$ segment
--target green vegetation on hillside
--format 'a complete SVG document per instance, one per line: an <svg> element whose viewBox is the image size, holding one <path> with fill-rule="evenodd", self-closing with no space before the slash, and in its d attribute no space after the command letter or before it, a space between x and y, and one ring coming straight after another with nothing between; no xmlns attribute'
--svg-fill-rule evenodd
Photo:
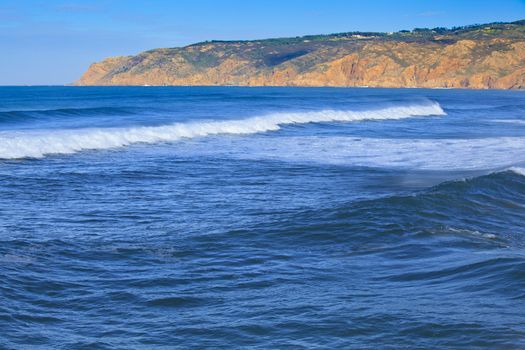
<svg viewBox="0 0 525 350"><path fill-rule="evenodd" d="M494 23L448 28L417 28L390 33L360 32L351 32L256 40L220 41L216 40L201 42L183 47L154 49L132 56L111 58L93 65L77 83L83 85L245 85L346 86L425 87L500 88L522 89L525 85L525 20L508 23Z"/></svg>

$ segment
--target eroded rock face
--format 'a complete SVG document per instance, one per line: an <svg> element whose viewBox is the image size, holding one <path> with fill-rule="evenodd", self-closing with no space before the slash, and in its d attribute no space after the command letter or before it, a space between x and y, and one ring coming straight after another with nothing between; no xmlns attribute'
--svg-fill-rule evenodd
<svg viewBox="0 0 525 350"><path fill-rule="evenodd" d="M258 86L360 86L383 87L415 87L525 89L525 26L522 21L509 24L486 25L445 31L438 34L434 31L385 34L370 34L366 36L345 34L287 39L276 39L240 42L213 42L191 45L183 48L159 49L145 52L135 56L109 58L92 65L75 84L80 85L235 85Z"/></svg>

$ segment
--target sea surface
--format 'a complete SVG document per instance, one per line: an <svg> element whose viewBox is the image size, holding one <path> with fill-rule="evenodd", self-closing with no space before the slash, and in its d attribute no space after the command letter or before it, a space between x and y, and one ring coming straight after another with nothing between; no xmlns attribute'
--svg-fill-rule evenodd
<svg viewBox="0 0 525 350"><path fill-rule="evenodd" d="M0 349L525 349L525 91L501 91L390 89L185 87L0 87Z"/></svg>

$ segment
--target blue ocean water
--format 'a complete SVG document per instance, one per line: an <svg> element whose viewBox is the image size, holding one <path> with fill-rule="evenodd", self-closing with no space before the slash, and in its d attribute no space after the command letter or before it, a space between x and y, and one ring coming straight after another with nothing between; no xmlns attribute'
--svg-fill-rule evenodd
<svg viewBox="0 0 525 350"><path fill-rule="evenodd" d="M5 349L313 349L525 349L525 92L493 91L390 89L187 87L0 87L0 348Z"/></svg>

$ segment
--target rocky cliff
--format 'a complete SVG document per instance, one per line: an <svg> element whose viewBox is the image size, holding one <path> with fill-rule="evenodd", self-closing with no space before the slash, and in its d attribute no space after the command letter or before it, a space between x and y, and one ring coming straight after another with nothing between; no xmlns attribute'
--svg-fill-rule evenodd
<svg viewBox="0 0 525 350"><path fill-rule="evenodd" d="M233 85L256 86L340 86L472 88L525 89L525 20L511 23L496 23L455 28L417 29L392 33L348 33L250 41L214 41L195 44L180 48L166 48L147 51L134 56L114 57L92 64L75 85Z"/></svg>

